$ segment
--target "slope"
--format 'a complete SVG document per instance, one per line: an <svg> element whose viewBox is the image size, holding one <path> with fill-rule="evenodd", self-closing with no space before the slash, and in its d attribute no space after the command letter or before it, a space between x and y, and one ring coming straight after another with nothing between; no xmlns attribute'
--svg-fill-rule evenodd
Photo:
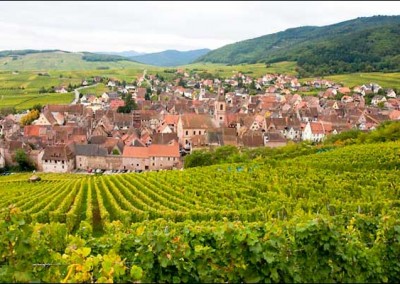
<svg viewBox="0 0 400 284"><path fill-rule="evenodd" d="M77 53L61 51L52 51L50 52L40 52L30 53L23 55L16 55L0 57L0 70L16 70L20 71L35 70L84 70L107 69L134 68L146 68L145 65L121 57L109 55L101 55L90 53Z"/></svg>
<svg viewBox="0 0 400 284"><path fill-rule="evenodd" d="M155 53L151 53L143 55L131 57L129 58L141 63L159 66L176 66L188 64L194 61L201 56L209 52L209 49L200 49L198 50L182 51L172 50L168 50L161 52Z"/></svg>
<svg viewBox="0 0 400 284"><path fill-rule="evenodd" d="M332 25L320 27L312 26L294 28L268 35L231 44L212 51L196 60L200 62L207 62L231 64L264 62L269 63L284 61L297 61L300 75L322 75L366 71L394 71L400 69L400 16L375 16L351 20Z"/></svg>

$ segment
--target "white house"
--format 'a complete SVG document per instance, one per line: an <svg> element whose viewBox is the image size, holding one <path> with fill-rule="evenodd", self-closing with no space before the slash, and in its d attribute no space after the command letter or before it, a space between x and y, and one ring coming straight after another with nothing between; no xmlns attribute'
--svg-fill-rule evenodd
<svg viewBox="0 0 400 284"><path fill-rule="evenodd" d="M318 142L322 141L325 137L325 133L324 124L320 122L307 122L307 124L304 129L302 133L302 140L305 140L314 142Z"/></svg>
<svg viewBox="0 0 400 284"><path fill-rule="evenodd" d="M75 161L72 149L68 146L62 145L56 146L48 146L44 149L44 153L41 159L43 170L44 172L61 173L65 173L70 172L74 169Z"/></svg>
<svg viewBox="0 0 400 284"><path fill-rule="evenodd" d="M1 148L0 151L0 169L5 167L5 160L4 153L1 152ZM3 150L4 152L4 149Z"/></svg>

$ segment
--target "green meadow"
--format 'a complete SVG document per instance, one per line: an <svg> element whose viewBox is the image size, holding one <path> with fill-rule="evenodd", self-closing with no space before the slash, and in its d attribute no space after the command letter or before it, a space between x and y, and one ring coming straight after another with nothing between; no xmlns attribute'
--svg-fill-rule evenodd
<svg viewBox="0 0 400 284"><path fill-rule="evenodd" d="M352 87L364 84L372 83L376 83L385 88L395 88L400 89L400 72L394 73L372 72L374 73L356 73L337 75L327 76L323 78L327 79L345 85L345 86ZM315 78L305 78L300 81L307 81L312 80Z"/></svg>

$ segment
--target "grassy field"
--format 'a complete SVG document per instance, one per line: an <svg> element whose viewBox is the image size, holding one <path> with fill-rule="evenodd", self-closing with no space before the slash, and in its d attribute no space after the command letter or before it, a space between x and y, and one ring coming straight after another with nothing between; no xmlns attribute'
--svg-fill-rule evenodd
<svg viewBox="0 0 400 284"><path fill-rule="evenodd" d="M96 94L94 95L99 96L101 95L105 92L107 92L109 91L109 87L108 87L103 83L99 83L99 84L80 90L79 92L83 94Z"/></svg>
<svg viewBox="0 0 400 284"><path fill-rule="evenodd" d="M281 62L272 64L267 69L265 64L245 64L229 66L220 64L206 63L199 63L186 65L176 68L183 68L188 70L195 69L199 71L206 71L213 74L218 74L223 77L229 77L238 72L241 72L252 77L260 77L268 73L283 73L287 74L296 75L295 66L296 68L296 62Z"/></svg>
<svg viewBox="0 0 400 284"><path fill-rule="evenodd" d="M107 68L111 69L128 68L145 68L146 65L130 61L106 62L90 62L82 60L83 54L79 53L51 52L47 53L42 53L30 54L20 57L15 60L11 57L0 58L0 69L5 70L77 70L94 70L98 68Z"/></svg>
<svg viewBox="0 0 400 284"><path fill-rule="evenodd" d="M338 75L326 76L325 79L331 80L335 82L344 84L346 86L353 87L359 85L371 83L376 83L385 88L395 88L400 89L400 73L389 73L376 72L372 73L357 73ZM305 78L300 81L307 81L312 80L315 78Z"/></svg>

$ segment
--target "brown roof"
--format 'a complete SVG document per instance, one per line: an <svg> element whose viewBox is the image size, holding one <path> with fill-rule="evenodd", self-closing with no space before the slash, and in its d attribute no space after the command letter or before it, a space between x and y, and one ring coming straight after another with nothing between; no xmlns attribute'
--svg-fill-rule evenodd
<svg viewBox="0 0 400 284"><path fill-rule="evenodd" d="M241 140L244 146L249 147L259 147L264 146L264 140L262 134L263 133L252 131L247 131L241 138Z"/></svg>
<svg viewBox="0 0 400 284"><path fill-rule="evenodd" d="M214 128L214 125L210 116L206 114L184 114L180 117L182 120L183 128L188 129L207 129Z"/></svg>
<svg viewBox="0 0 400 284"><path fill-rule="evenodd" d="M268 136L269 140L268 142L287 142L287 141L280 132L268 132L266 135Z"/></svg>
<svg viewBox="0 0 400 284"><path fill-rule="evenodd" d="M153 135L152 143L155 144L168 144L173 140L178 141L178 138L176 133L164 133L166 134L161 133L157 133Z"/></svg>
<svg viewBox="0 0 400 284"><path fill-rule="evenodd" d="M69 146L61 145L57 145L59 146L49 146L44 149L44 154L42 158L42 160L51 160L62 161L62 160L66 161L72 159L73 159L73 152Z"/></svg>

